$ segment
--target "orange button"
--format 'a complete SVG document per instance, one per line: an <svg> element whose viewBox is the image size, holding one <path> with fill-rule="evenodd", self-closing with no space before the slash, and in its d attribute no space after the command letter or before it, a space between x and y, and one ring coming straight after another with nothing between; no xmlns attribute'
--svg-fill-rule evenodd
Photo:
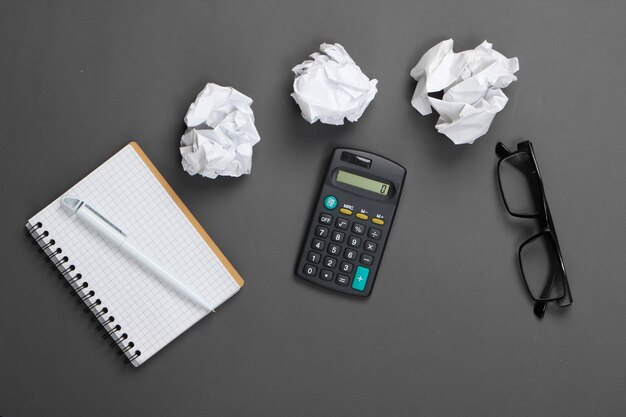
<svg viewBox="0 0 626 417"><path fill-rule="evenodd" d="M340 207L339 212L346 215L352 215L352 211L346 208L341 208Z"/></svg>
<svg viewBox="0 0 626 417"><path fill-rule="evenodd" d="M365 214L361 213L357 213L355 216L360 219L365 220L367 220L369 217Z"/></svg>
<svg viewBox="0 0 626 417"><path fill-rule="evenodd" d="M384 225L384 220L383 220L379 218L372 218L371 221L376 224L379 225Z"/></svg>

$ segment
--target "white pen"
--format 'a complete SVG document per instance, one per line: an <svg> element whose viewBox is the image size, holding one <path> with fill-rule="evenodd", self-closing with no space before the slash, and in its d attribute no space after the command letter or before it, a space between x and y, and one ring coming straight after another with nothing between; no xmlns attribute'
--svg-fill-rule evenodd
<svg viewBox="0 0 626 417"><path fill-rule="evenodd" d="M115 225L83 201L77 198L68 197L64 197L61 202L75 214L75 215L123 252L128 255L140 264L153 273L164 283L170 286L188 298L195 303L210 311L214 311L207 301L156 262L143 253L128 240L128 235Z"/></svg>

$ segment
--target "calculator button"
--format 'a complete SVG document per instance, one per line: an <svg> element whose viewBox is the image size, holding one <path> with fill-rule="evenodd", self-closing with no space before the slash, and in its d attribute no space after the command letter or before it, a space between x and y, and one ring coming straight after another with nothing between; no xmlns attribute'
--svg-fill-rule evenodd
<svg viewBox="0 0 626 417"><path fill-rule="evenodd" d="M332 219L333 219L332 215L326 213L322 213L319 219L320 223L324 224L329 225L332 223Z"/></svg>
<svg viewBox="0 0 626 417"><path fill-rule="evenodd" d="M320 273L320 277L321 279L329 281L332 280L333 276L333 272L329 270L323 269Z"/></svg>
<svg viewBox="0 0 626 417"><path fill-rule="evenodd" d="M364 247L365 250L371 252L375 252L377 247L377 244L373 242L367 241L366 240Z"/></svg>
<svg viewBox="0 0 626 417"><path fill-rule="evenodd" d="M323 249L325 245L323 241L319 239L314 239L313 238L311 247L314 249L321 250Z"/></svg>
<svg viewBox="0 0 626 417"><path fill-rule="evenodd" d="M328 228L321 226L317 226L315 231L315 235L322 238L326 238L328 236L329 230Z"/></svg>
<svg viewBox="0 0 626 417"><path fill-rule="evenodd" d="M366 286L369 274L369 269L361 266L358 266L356 270L352 284L352 288L359 291L364 291Z"/></svg>
<svg viewBox="0 0 626 417"><path fill-rule="evenodd" d="M347 286L350 278L348 276L340 274L338 274L336 279L336 283L343 286Z"/></svg>
<svg viewBox="0 0 626 417"><path fill-rule="evenodd" d="M329 244L328 249L328 253L333 255L337 255L340 253L341 249L341 247L335 244Z"/></svg>
<svg viewBox="0 0 626 417"><path fill-rule="evenodd" d="M360 258L360 262L364 264L365 265L370 266L373 262L373 257L370 255L363 253Z"/></svg>
<svg viewBox="0 0 626 417"><path fill-rule="evenodd" d="M335 267L337 263L337 259L332 257L326 257L324 260L324 266L329 268L333 268Z"/></svg>
<svg viewBox="0 0 626 417"><path fill-rule="evenodd" d="M324 205L326 209L332 210L337 207L338 202L336 198L337 197L331 196L333 195L329 195L325 197L324 201Z"/></svg>
<svg viewBox="0 0 626 417"><path fill-rule="evenodd" d="M353 269L353 264L346 262L341 262L340 269L340 271L347 273L351 272Z"/></svg>
<svg viewBox="0 0 626 417"><path fill-rule="evenodd" d="M310 262L315 263L319 263L321 258L321 255L318 253L311 251L308 253L307 260Z"/></svg>
<svg viewBox="0 0 626 417"><path fill-rule="evenodd" d="M369 217L365 214L363 213L356 213L355 216L360 219L364 220L368 220Z"/></svg>
<svg viewBox="0 0 626 417"><path fill-rule="evenodd" d="M347 248L344 252L344 258L352 261L356 260L357 256L357 251L350 249Z"/></svg>
<svg viewBox="0 0 626 417"><path fill-rule="evenodd" d="M365 230L365 226L362 226L364 225L358 223L354 223L351 230L352 230L352 232L356 234L361 235L363 234Z"/></svg>
<svg viewBox="0 0 626 417"><path fill-rule="evenodd" d="M345 237L345 234L341 232L337 231L333 231L331 238L333 241L342 243Z"/></svg>
<svg viewBox="0 0 626 417"><path fill-rule="evenodd" d="M339 211L340 212L343 214L348 215L348 216L352 215L352 211L346 208L340 208Z"/></svg>
<svg viewBox="0 0 626 417"><path fill-rule="evenodd" d="M360 238L354 236L350 236L350 237L348 240L348 245L353 247L357 248L360 246L360 242L361 242Z"/></svg>
<svg viewBox="0 0 626 417"><path fill-rule="evenodd" d="M349 221L343 218L337 218L336 223L335 222L337 228L343 229L347 229L349 224Z"/></svg>
<svg viewBox="0 0 626 417"><path fill-rule="evenodd" d="M303 271L305 275L310 276L315 276L317 271L317 269L315 266L307 264L306 266L305 264Z"/></svg>
<svg viewBox="0 0 626 417"><path fill-rule="evenodd" d="M377 218L375 218L375 217L371 219L372 222L378 225L384 225L385 223L383 219Z"/></svg>
<svg viewBox="0 0 626 417"><path fill-rule="evenodd" d="M379 239L381 235L381 231L378 229L374 228L370 228L368 232L368 236L373 239Z"/></svg>

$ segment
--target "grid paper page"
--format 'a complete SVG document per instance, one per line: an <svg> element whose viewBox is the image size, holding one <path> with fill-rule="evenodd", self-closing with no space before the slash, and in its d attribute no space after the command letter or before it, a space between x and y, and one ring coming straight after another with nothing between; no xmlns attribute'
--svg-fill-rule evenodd
<svg viewBox="0 0 626 417"><path fill-rule="evenodd" d="M67 265L75 265L74 275L80 273L84 282L88 282L88 290L96 291L92 300L99 299L103 302L98 311L105 306L108 310L106 316L114 317L113 325L122 326L117 336L125 332L128 336L124 345L132 341L134 345L129 357L138 349L141 353L132 363L137 367L208 313L176 292L100 236L60 204L62 196L70 196L82 199L122 229L136 246L200 294L215 308L241 289L233 277L133 148L129 144L30 220L29 224L42 223L41 229L49 232L48 240L54 239L56 247L61 248L69 260Z"/></svg>

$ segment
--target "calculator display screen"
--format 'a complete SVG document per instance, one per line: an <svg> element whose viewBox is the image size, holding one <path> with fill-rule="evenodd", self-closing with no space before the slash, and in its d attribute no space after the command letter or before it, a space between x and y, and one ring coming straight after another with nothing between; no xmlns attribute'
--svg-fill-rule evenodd
<svg viewBox="0 0 626 417"><path fill-rule="evenodd" d="M361 176L354 174L341 170L339 170L336 179L338 182L350 185L373 192L380 195L387 195L390 187L389 184L374 180Z"/></svg>

